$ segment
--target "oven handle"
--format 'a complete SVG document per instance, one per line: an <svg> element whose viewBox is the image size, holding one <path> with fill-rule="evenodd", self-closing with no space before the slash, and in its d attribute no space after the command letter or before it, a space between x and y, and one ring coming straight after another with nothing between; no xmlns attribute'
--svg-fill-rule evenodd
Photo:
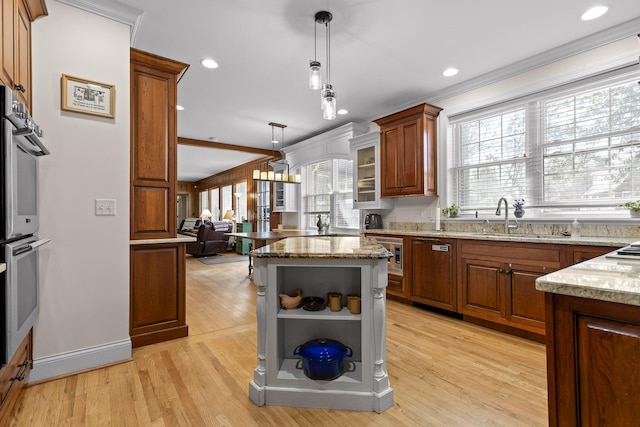
<svg viewBox="0 0 640 427"><path fill-rule="evenodd" d="M49 150L45 147L43 143L40 141L38 133L34 130L27 127L28 128L17 129L13 131L14 137L18 139L18 144L27 152L35 156L40 156L50 154ZM25 143L25 139L28 143L30 144Z"/></svg>
<svg viewBox="0 0 640 427"><path fill-rule="evenodd" d="M45 244L50 242L50 239L41 239L39 240L19 247L13 250L13 256L16 256L36 249Z"/></svg>

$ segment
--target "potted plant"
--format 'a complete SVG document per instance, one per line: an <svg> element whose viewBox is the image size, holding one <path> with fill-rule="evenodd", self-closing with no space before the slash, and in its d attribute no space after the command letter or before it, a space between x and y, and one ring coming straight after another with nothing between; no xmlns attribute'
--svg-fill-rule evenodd
<svg viewBox="0 0 640 427"><path fill-rule="evenodd" d="M517 218L521 218L523 217L525 212L523 208L525 201L524 199L516 199L513 204L514 208L515 208L514 213L514 214Z"/></svg>
<svg viewBox="0 0 640 427"><path fill-rule="evenodd" d="M454 218L458 216L459 211L459 207L454 203L449 206L442 209L442 213L445 217Z"/></svg>
<svg viewBox="0 0 640 427"><path fill-rule="evenodd" d="M618 206L623 207L629 210L630 214L631 217L635 218L640 217L640 200L636 201L628 202L621 204Z"/></svg>

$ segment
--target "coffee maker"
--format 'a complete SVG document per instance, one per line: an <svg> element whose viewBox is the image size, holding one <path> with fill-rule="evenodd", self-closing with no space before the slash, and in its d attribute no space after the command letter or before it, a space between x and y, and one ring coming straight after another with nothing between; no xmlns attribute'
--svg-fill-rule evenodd
<svg viewBox="0 0 640 427"><path fill-rule="evenodd" d="M364 228L367 229L379 229L383 228L381 215L377 214L370 214L372 213L365 215L364 224Z"/></svg>

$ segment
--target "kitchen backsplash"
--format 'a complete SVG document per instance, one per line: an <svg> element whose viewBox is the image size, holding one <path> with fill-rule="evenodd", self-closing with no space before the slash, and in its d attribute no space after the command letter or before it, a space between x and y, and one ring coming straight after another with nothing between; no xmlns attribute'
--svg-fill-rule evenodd
<svg viewBox="0 0 640 427"><path fill-rule="evenodd" d="M634 225L620 225L580 223L580 235L584 237L603 237L640 238L640 226ZM504 224L493 222L487 225L484 224L480 221L474 222L442 221L440 225L443 231L458 232L480 233L485 231L489 233L500 233L504 231ZM571 224L566 223L558 224L548 224L526 223L520 222L518 229L510 232L521 234L550 235L559 235L566 231L571 232ZM431 231L435 230L435 222L389 222L389 228L393 230L418 231Z"/></svg>

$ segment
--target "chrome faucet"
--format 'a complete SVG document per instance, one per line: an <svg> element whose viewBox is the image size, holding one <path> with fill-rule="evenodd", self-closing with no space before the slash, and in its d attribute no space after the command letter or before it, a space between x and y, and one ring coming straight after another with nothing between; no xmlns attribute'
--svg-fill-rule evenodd
<svg viewBox="0 0 640 427"><path fill-rule="evenodd" d="M518 228L517 220L515 225L511 225L509 224L508 213L508 204L507 200L503 197L501 197L498 202L496 213L497 216L501 215L501 206L502 202L504 202L505 208L505 213L504 217L505 221L504 226L504 232L505 234L509 234L509 230Z"/></svg>

